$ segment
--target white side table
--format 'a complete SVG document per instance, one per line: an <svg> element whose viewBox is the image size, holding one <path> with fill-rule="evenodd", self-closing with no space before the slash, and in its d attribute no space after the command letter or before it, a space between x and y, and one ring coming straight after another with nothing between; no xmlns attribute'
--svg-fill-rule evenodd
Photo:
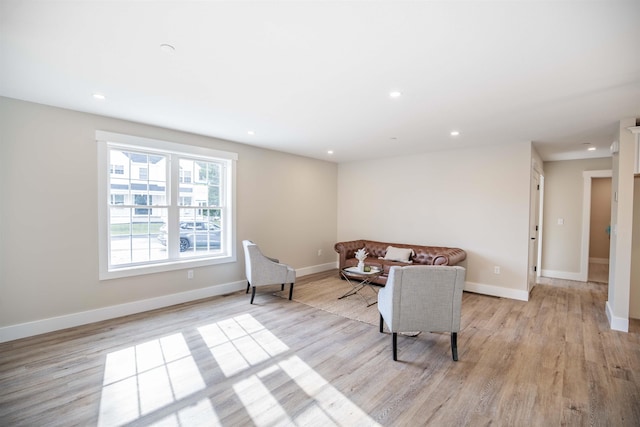
<svg viewBox="0 0 640 427"><path fill-rule="evenodd" d="M348 291L337 299L341 299L352 295L357 294L364 300L368 307L377 303L377 292L372 282L373 280L381 275L382 271L379 269L372 267L371 271L367 272L359 270L357 267L347 267L341 270L341 274L345 279L352 289ZM375 296L374 302L369 302L361 291L368 287Z"/></svg>

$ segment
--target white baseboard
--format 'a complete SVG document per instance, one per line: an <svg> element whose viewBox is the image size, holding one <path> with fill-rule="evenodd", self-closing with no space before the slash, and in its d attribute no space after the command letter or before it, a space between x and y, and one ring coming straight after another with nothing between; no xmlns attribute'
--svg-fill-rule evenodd
<svg viewBox="0 0 640 427"><path fill-rule="evenodd" d="M205 298L232 293L246 288L246 281L242 280L179 293L136 301L74 313L4 327L0 327L0 343L50 332L129 315ZM298 269L296 273L298 277L337 268L337 262Z"/></svg>
<svg viewBox="0 0 640 427"><path fill-rule="evenodd" d="M609 301L606 301L606 313L611 329L617 331L628 332L629 326L629 318L623 318L614 316L610 306Z"/></svg>
<svg viewBox="0 0 640 427"><path fill-rule="evenodd" d="M589 262L591 263L598 264L603 264L608 265L609 263L609 258L589 258Z"/></svg>
<svg viewBox="0 0 640 427"><path fill-rule="evenodd" d="M308 275L325 271L338 268L338 261L329 263L297 269L296 272L297 277L302 277Z"/></svg>
<svg viewBox="0 0 640 427"><path fill-rule="evenodd" d="M68 328L115 318L147 311L196 300L235 292L246 288L246 281L238 281L189 291L142 300L80 312L14 325L0 328L0 343Z"/></svg>
<svg viewBox="0 0 640 427"><path fill-rule="evenodd" d="M559 271L549 270L544 270L544 268L541 272L541 276L550 278L554 278L566 280L579 281L586 282L587 280L586 274L579 272L578 273L572 272Z"/></svg>
<svg viewBox="0 0 640 427"><path fill-rule="evenodd" d="M519 290L484 284L469 282L465 282L464 290L470 292L493 296L524 301L528 301L529 297L529 292L525 290Z"/></svg>

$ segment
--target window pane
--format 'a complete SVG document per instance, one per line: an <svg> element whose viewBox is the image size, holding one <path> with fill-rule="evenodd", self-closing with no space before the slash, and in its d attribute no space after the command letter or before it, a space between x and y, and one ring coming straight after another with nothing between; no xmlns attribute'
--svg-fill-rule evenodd
<svg viewBox="0 0 640 427"><path fill-rule="evenodd" d="M166 248L160 240L161 228L163 224L161 217L167 215L167 209L156 208L152 209L147 209L150 213L144 217L134 212L137 208L124 208L112 207L110 211L110 264L115 266L119 265L152 261L165 260L168 256Z"/></svg>
<svg viewBox="0 0 640 427"><path fill-rule="evenodd" d="M179 162L180 168L180 181L178 203L181 207L180 212L180 257L198 256L220 251L221 245L220 190L220 163L181 158Z"/></svg>
<svg viewBox="0 0 640 427"><path fill-rule="evenodd" d="M208 205L211 206L219 206L220 204L220 188L217 186L209 186L209 201Z"/></svg>
<svg viewBox="0 0 640 427"><path fill-rule="evenodd" d="M180 209L180 258L204 255L220 251L221 247L221 230L219 213L214 217L209 215L210 211L216 211L218 210L200 209Z"/></svg>
<svg viewBox="0 0 640 427"><path fill-rule="evenodd" d="M191 197L192 203L195 202L197 206L217 207L220 206L220 173L221 165L213 162L196 161L184 158L180 160L180 170L181 178L180 193L179 198ZM195 176L197 179L192 182L190 177ZM188 181L183 178L189 177Z"/></svg>
<svg viewBox="0 0 640 427"><path fill-rule="evenodd" d="M116 149L110 149L110 169L112 173L109 188L111 205L138 206L166 206L167 199L166 170L167 161L165 156L140 153ZM138 222L148 221L148 217L155 221L157 215L152 209L136 207L132 214L138 217ZM113 166L123 164L122 166Z"/></svg>
<svg viewBox="0 0 640 427"><path fill-rule="evenodd" d="M111 266L119 266L167 259L167 251L157 238L162 224L162 218L166 217L167 183L166 156L124 150L112 148L109 152L110 164L109 200L111 207L109 211L110 223L109 235L110 243L109 261Z"/></svg>

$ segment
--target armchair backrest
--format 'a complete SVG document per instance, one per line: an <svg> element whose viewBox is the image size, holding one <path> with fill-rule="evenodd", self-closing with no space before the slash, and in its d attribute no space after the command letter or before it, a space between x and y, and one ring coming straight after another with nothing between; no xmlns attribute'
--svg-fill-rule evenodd
<svg viewBox="0 0 640 427"><path fill-rule="evenodd" d="M244 240L243 243L245 258L245 270L247 281L253 286L258 286L272 284L276 284L291 283L295 282L295 271L287 265L279 262L278 260L265 256L256 244L248 240Z"/></svg>
<svg viewBox="0 0 640 427"><path fill-rule="evenodd" d="M462 293L464 287L466 270L459 266L409 266L403 267L395 266L390 269L389 277L383 293L391 295L392 306L391 311L393 329L398 331L459 332L460 326Z"/></svg>
<svg viewBox="0 0 640 427"><path fill-rule="evenodd" d="M252 270L251 265L251 258L250 251L249 247L252 246L256 248L258 247L251 241L249 240L243 240L242 242L244 251L245 261L245 272L247 280L250 282L252 281L251 274Z"/></svg>

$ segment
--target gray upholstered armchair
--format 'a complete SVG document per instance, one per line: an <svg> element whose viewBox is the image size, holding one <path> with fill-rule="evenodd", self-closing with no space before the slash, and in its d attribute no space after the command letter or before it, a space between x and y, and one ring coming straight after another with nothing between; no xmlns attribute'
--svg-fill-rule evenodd
<svg viewBox="0 0 640 427"><path fill-rule="evenodd" d="M276 259L270 258L263 255L257 245L248 240L244 240L243 243L245 258L245 266L247 282L247 294L251 286L252 290L250 303L252 304L255 296L256 287L260 286L277 284L281 284L281 291L286 283L290 283L289 300L292 299L294 285L296 276L295 271L292 267L281 263Z"/></svg>
<svg viewBox="0 0 640 427"><path fill-rule="evenodd" d="M450 332L453 361L458 361L457 346L457 334L460 328L462 294L465 281L466 270L459 266L409 266L403 267L395 266L391 268L386 286L378 292L378 307L380 314L380 332L383 332L383 323L386 323L392 333L393 361L397 361L397 332L423 331L432 332Z"/></svg>

